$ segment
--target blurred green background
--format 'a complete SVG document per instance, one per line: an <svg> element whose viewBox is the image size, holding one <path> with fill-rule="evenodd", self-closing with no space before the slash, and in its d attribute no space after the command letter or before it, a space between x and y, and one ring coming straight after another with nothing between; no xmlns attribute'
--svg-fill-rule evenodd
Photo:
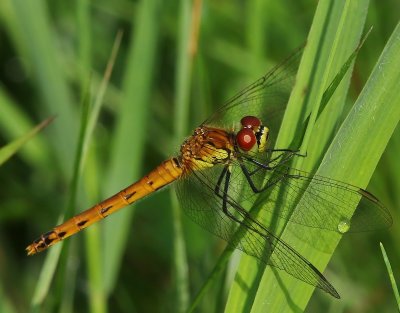
<svg viewBox="0 0 400 313"><path fill-rule="evenodd" d="M165 1L157 0L125 1L81 0L66 2L45 1L1 0L0 8L0 146L4 146L28 131L48 116L57 116L54 121L0 168L0 312L180 312L188 306L207 279L224 247L224 243L202 229L182 215L170 190L161 191L70 239L62 253L57 248L28 258L23 248L40 234L49 230L60 221L64 213L78 212L125 187L179 150L179 143L219 105L248 83L263 75L267 69L284 59L307 39L317 6L317 1ZM385 246L396 277L400 277L399 219L400 134L397 128L387 147L368 188L389 207L394 219L394 226L386 232L348 236L341 242L329 266L329 279L343 291L341 300L337 301L318 290L311 299L306 312L394 312L396 305L378 244L381 240ZM397 0L369 1L365 25L374 27L356 61L347 101L350 107L360 92L399 19L400 4ZM233 272L230 266L218 277L197 308L198 312L223 312ZM105 73L108 63L115 61L109 82ZM81 121L87 128L87 137L82 136ZM111 56L116 41L119 48L115 57ZM239 254L235 254L231 265L238 261ZM122 40L118 43L118 32L122 32ZM77 149L83 140L83 151Z"/></svg>

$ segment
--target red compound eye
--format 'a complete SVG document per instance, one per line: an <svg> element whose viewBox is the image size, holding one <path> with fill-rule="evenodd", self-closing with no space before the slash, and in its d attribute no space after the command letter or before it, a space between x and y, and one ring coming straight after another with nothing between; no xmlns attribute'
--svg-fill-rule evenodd
<svg viewBox="0 0 400 313"><path fill-rule="evenodd" d="M241 150L248 151L252 149L256 142L256 138L254 133L251 129L247 128L244 128L238 132L236 136L236 139L238 144Z"/></svg>
<svg viewBox="0 0 400 313"><path fill-rule="evenodd" d="M259 127L261 124L261 120L254 116L246 116L241 119L241 125L246 128L254 128L252 129Z"/></svg>

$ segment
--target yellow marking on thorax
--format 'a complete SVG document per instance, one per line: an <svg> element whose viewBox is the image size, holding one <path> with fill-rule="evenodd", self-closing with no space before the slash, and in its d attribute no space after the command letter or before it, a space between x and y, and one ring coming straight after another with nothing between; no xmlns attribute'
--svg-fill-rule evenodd
<svg viewBox="0 0 400 313"><path fill-rule="evenodd" d="M230 157L230 155L233 151L233 145L231 137L225 130L203 126L196 129L193 135L187 139L181 147L182 162L187 170L199 170L211 167L217 164L225 163Z"/></svg>

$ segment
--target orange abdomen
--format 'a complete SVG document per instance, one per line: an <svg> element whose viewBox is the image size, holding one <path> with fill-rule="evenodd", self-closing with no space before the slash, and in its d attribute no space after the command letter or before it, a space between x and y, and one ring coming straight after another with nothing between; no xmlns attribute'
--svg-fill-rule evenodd
<svg viewBox="0 0 400 313"><path fill-rule="evenodd" d="M62 224L56 227L51 231L46 233L41 236L26 248L28 256L44 250L65 238L70 236L126 206L165 186L174 181L182 175L183 171L176 158L165 161L143 178L124 189L107 199L101 202L89 209L73 217Z"/></svg>

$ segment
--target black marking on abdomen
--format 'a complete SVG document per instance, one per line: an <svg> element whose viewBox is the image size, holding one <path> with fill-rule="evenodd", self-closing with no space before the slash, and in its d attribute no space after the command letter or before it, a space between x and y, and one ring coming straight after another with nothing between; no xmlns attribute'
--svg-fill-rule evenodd
<svg viewBox="0 0 400 313"><path fill-rule="evenodd" d="M45 243L43 241L41 244L36 247L38 248L36 249L41 250L47 247Z"/></svg>
<svg viewBox="0 0 400 313"><path fill-rule="evenodd" d="M180 168L181 167L180 163L178 159L174 157L173 159L172 157L172 160L176 166L176 167Z"/></svg>
<svg viewBox="0 0 400 313"><path fill-rule="evenodd" d="M78 223L77 224L78 227L80 227L84 226L87 222L87 220L84 220Z"/></svg>
<svg viewBox="0 0 400 313"><path fill-rule="evenodd" d="M126 200L129 200L132 196L136 194L136 191L133 192L124 196L125 201Z"/></svg>
<svg viewBox="0 0 400 313"><path fill-rule="evenodd" d="M47 247L54 239L55 238L51 239L50 237L54 232L55 231L50 231L42 235L42 240Z"/></svg>
<svg viewBox="0 0 400 313"><path fill-rule="evenodd" d="M44 242L47 246L51 244L51 242L53 242L55 238L45 237L44 240Z"/></svg>
<svg viewBox="0 0 400 313"><path fill-rule="evenodd" d="M108 213L106 212L112 208L112 205L109 206L105 208L102 208L100 212L102 214Z"/></svg>
<svg viewBox="0 0 400 313"><path fill-rule="evenodd" d="M62 239L66 234L66 232L64 231L59 233L58 232L58 237Z"/></svg>

